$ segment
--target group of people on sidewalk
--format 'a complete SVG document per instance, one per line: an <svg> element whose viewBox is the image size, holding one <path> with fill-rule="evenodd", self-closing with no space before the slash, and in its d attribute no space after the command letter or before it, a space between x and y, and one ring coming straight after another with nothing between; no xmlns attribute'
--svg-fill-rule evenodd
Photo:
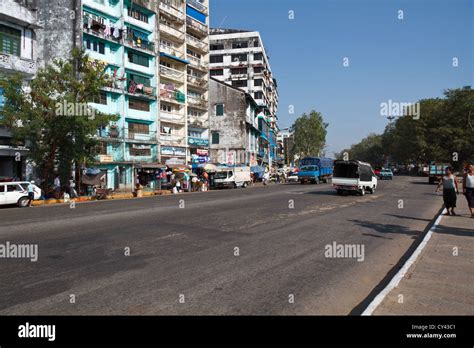
<svg viewBox="0 0 474 348"><path fill-rule="evenodd" d="M445 207L447 211L444 215L451 215L455 216L457 215L453 209L456 208L457 194L459 194L458 183L452 167L448 167L445 171L445 174L439 182L436 192L439 192L441 187L443 187L443 199ZM467 164L464 169L463 176L462 191L466 198L471 215L471 218L474 218L474 165L470 164Z"/></svg>

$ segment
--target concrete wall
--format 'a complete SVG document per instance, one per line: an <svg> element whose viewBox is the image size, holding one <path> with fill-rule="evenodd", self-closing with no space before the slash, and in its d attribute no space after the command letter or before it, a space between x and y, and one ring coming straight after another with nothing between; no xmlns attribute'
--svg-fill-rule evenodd
<svg viewBox="0 0 474 348"><path fill-rule="evenodd" d="M246 145L246 114L247 104L244 92L220 82L210 79L210 101L209 106L210 128L211 133L210 138L210 152L211 162L216 163L224 163L228 151L236 151L236 156L237 164L244 164L246 161L245 155ZM224 116L216 116L215 104L224 104ZM212 132L219 131L219 144L212 144Z"/></svg>

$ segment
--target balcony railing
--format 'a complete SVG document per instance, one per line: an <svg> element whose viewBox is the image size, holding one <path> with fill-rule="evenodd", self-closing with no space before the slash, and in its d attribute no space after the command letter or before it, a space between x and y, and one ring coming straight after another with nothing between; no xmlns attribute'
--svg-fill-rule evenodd
<svg viewBox="0 0 474 348"><path fill-rule="evenodd" d="M162 11L167 14L172 16L182 22L183 22L185 18L185 14L174 7L167 4L162 1L160 1L159 7L161 11Z"/></svg>
<svg viewBox="0 0 474 348"><path fill-rule="evenodd" d="M125 138L127 140L135 141L139 142L156 143L157 141L156 132L151 132L147 134L137 133L127 130Z"/></svg>
<svg viewBox="0 0 474 348"><path fill-rule="evenodd" d="M156 97L156 87L146 86L139 84L129 82L127 85L127 89L126 92L130 94L141 96L144 96L155 99Z"/></svg>
<svg viewBox="0 0 474 348"><path fill-rule="evenodd" d="M177 113L169 113L161 111L159 114L159 117L160 121L165 122L175 123L180 124L184 124L185 118L184 120L184 115Z"/></svg>
<svg viewBox="0 0 474 348"><path fill-rule="evenodd" d="M160 75L167 78L175 80L181 82L183 82L184 72L163 66L160 65Z"/></svg>
<svg viewBox="0 0 474 348"><path fill-rule="evenodd" d="M179 143L183 141L184 140L184 136L176 135L164 134L160 134L160 141L162 142L166 142Z"/></svg>
<svg viewBox="0 0 474 348"><path fill-rule="evenodd" d="M191 65L198 68L203 69L207 69L208 65L208 63L204 61L203 60L190 55L186 55L187 60L189 60Z"/></svg>
<svg viewBox="0 0 474 348"><path fill-rule="evenodd" d="M184 59L185 55L183 51L161 44L160 45L160 52L163 52L173 56L177 57L181 59Z"/></svg>
<svg viewBox="0 0 474 348"><path fill-rule="evenodd" d="M185 34L182 32L163 23L160 23L160 30L162 34L166 34L170 35L175 38L182 41L183 39L184 41Z"/></svg>
<svg viewBox="0 0 474 348"><path fill-rule="evenodd" d="M149 52L150 53L154 53L155 51L155 46L153 42L148 41L137 38L133 36L128 36L124 41L124 43L131 47Z"/></svg>
<svg viewBox="0 0 474 348"><path fill-rule="evenodd" d="M175 90L160 89L160 99L162 99L166 101L181 103L185 103L185 99L186 99L185 95L182 92Z"/></svg>
<svg viewBox="0 0 474 348"><path fill-rule="evenodd" d="M187 0L187 4L191 5L199 11L205 14L207 14L207 7L203 4L200 2L196 0Z"/></svg>
<svg viewBox="0 0 474 348"><path fill-rule="evenodd" d="M198 98L200 97L188 96L188 104L191 106L195 106L208 109L207 108L208 106L208 102L204 97Z"/></svg>
<svg viewBox="0 0 474 348"><path fill-rule="evenodd" d="M31 75L35 75L37 71L37 63L33 60L29 60L13 55L2 53L0 53L0 69L10 70L19 72L24 74Z"/></svg>
<svg viewBox="0 0 474 348"><path fill-rule="evenodd" d="M198 34L203 36L207 36L208 32L208 27L200 22L196 20L191 17L187 16L186 20L187 26L195 30Z"/></svg>
<svg viewBox="0 0 474 348"><path fill-rule="evenodd" d="M202 78L195 77L190 75L188 75L187 78L188 83L194 86L195 86L206 89L208 85L208 81L206 79Z"/></svg>
<svg viewBox="0 0 474 348"><path fill-rule="evenodd" d="M202 50L207 52L209 50L209 46L207 43L200 40L192 36L193 35L186 34L186 39L187 43Z"/></svg>

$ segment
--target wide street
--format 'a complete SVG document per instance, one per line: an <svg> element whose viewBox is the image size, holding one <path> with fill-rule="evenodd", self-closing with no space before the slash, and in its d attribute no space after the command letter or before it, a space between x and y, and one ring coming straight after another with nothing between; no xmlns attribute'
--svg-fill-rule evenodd
<svg viewBox="0 0 474 348"><path fill-rule="evenodd" d="M140 199L79 203L72 210L68 204L21 209L12 207L0 209L0 243L38 244L39 261L33 263L28 259L0 259L0 314L130 314L134 315L189 314L348 314L358 307L397 264L437 214L442 204L442 198L433 194L435 187L426 183L428 179L400 176L391 181L380 181L376 193L363 196L337 196L329 184L313 185L285 184L169 196L158 196ZM325 245L334 244L355 244L364 246L364 259L325 257ZM71 304L71 294L76 300Z"/></svg>

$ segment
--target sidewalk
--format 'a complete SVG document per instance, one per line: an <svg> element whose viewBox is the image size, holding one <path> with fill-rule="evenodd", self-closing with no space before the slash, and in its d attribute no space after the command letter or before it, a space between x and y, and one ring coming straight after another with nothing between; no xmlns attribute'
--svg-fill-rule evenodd
<svg viewBox="0 0 474 348"><path fill-rule="evenodd" d="M470 213L464 195L458 195L456 212L458 216L443 216L438 226L433 229L433 233L426 246L396 288L391 291L374 312L373 315L474 315L474 219L470 217Z"/></svg>

